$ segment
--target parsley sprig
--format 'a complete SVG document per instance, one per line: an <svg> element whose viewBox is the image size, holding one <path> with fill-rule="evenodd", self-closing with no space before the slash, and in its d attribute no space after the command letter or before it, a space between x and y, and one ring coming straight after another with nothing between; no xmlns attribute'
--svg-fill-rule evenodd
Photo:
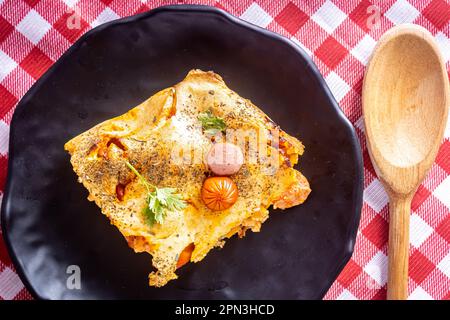
<svg viewBox="0 0 450 320"><path fill-rule="evenodd" d="M214 135L219 132L224 132L226 128L226 125L223 119L219 117L214 116L211 111L211 110L206 111L206 112L199 114L198 119L202 124L202 127L205 133L212 135Z"/></svg>
<svg viewBox="0 0 450 320"><path fill-rule="evenodd" d="M174 211L183 209L187 206L186 202L182 199L181 195L177 193L175 188L160 188L148 182L148 180L143 177L132 164L126 161L126 164L131 171L138 177L140 181L147 189L147 198L146 202L147 204L144 209L144 215L148 223L152 226L155 222L161 224L162 224L168 211Z"/></svg>

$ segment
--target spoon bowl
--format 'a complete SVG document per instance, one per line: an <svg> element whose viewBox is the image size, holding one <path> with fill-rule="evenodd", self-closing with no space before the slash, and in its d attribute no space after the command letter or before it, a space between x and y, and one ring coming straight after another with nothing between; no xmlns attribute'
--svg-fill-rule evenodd
<svg viewBox="0 0 450 320"><path fill-rule="evenodd" d="M382 36L375 49L366 71L363 87L363 111L368 150L378 176L390 197L389 254L388 299L405 299L407 294L409 231L409 220L410 204L415 192L433 163L442 140L447 120L449 99L449 84L445 65L432 35L425 28L408 24L394 27Z"/></svg>

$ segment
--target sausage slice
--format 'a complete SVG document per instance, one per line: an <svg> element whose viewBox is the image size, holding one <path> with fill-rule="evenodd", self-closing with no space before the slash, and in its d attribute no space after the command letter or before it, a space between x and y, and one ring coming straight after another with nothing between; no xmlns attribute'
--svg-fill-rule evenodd
<svg viewBox="0 0 450 320"><path fill-rule="evenodd" d="M218 143L213 145L207 155L207 162L208 166L213 173L220 176L226 176L231 175L237 173L243 164L244 158L241 148L234 144L230 143Z"/></svg>

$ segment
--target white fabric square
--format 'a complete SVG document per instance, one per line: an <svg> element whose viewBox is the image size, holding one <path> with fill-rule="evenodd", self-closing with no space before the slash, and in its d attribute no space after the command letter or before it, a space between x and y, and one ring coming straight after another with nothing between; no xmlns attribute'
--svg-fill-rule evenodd
<svg viewBox="0 0 450 320"><path fill-rule="evenodd" d="M335 299L338 300L358 300L358 298L354 296L351 292L346 289L344 289L340 295Z"/></svg>
<svg viewBox="0 0 450 320"><path fill-rule="evenodd" d="M450 278L450 253L448 253L441 261L437 266L437 268L449 278Z"/></svg>
<svg viewBox="0 0 450 320"><path fill-rule="evenodd" d="M6 155L8 152L9 137L10 127L2 120L0 120L0 155Z"/></svg>
<svg viewBox="0 0 450 320"><path fill-rule="evenodd" d="M75 4L78 3L79 0L63 0L63 1L68 7L73 8L74 8Z"/></svg>
<svg viewBox="0 0 450 320"><path fill-rule="evenodd" d="M417 248L421 246L424 241L433 233L433 228L428 225L425 221L416 214L412 214L410 218L410 242L413 246Z"/></svg>
<svg viewBox="0 0 450 320"><path fill-rule="evenodd" d="M325 79L331 91L338 102L340 102L343 98L349 91L351 89L349 85L338 75L335 72L331 71Z"/></svg>
<svg viewBox="0 0 450 320"><path fill-rule="evenodd" d="M450 61L450 39L446 37L445 33L439 32L434 37L439 47L444 60L444 62L446 62Z"/></svg>
<svg viewBox="0 0 450 320"><path fill-rule="evenodd" d="M364 201L374 210L378 213L386 206L389 200L387 193L385 191L383 186L380 181L376 178L372 183L368 185L363 194Z"/></svg>
<svg viewBox="0 0 450 320"><path fill-rule="evenodd" d="M24 287L20 279L14 271L7 267L0 273L0 297L6 300L11 300L16 297L16 296Z"/></svg>
<svg viewBox="0 0 450 320"><path fill-rule="evenodd" d="M256 3L252 3L247 9L240 17L242 19L246 21L264 28L273 20L271 16L263 9Z"/></svg>
<svg viewBox="0 0 450 320"><path fill-rule="evenodd" d="M363 132L365 131L364 120L363 116L362 116L357 120L355 121L354 125Z"/></svg>
<svg viewBox="0 0 450 320"><path fill-rule="evenodd" d="M95 20L91 23L92 27L96 27L97 26L108 22L120 18L120 16L108 7L107 7L99 14Z"/></svg>
<svg viewBox="0 0 450 320"><path fill-rule="evenodd" d="M51 25L36 11L33 8L20 22L17 26L16 29L21 33L29 40L34 44L37 44L51 28Z"/></svg>
<svg viewBox="0 0 450 320"><path fill-rule="evenodd" d="M311 19L319 25L326 31L331 34L346 18L348 16L342 11L334 4L328 0L312 15Z"/></svg>
<svg viewBox="0 0 450 320"><path fill-rule="evenodd" d="M442 183L438 185L438 187L434 190L433 195L436 197L445 205L450 209L450 176L448 176Z"/></svg>
<svg viewBox="0 0 450 320"><path fill-rule="evenodd" d="M0 49L0 82L13 70L16 68L17 64L13 59Z"/></svg>
<svg viewBox="0 0 450 320"><path fill-rule="evenodd" d="M408 300L434 300L424 289L419 286L409 295Z"/></svg>
<svg viewBox="0 0 450 320"><path fill-rule="evenodd" d="M364 65L366 65L372 53L374 48L375 48L376 42L371 36L367 35L365 35L359 43L351 50L351 54L357 59Z"/></svg>
<svg viewBox="0 0 450 320"><path fill-rule="evenodd" d="M383 286L387 283L387 273L388 257L384 254L382 252L378 252L368 263L364 268L364 271L372 278L373 278L378 285Z"/></svg>
<svg viewBox="0 0 450 320"><path fill-rule="evenodd" d="M414 21L420 14L420 12L406 0L397 0L385 14L386 18L388 19L396 25L403 23L410 23Z"/></svg>

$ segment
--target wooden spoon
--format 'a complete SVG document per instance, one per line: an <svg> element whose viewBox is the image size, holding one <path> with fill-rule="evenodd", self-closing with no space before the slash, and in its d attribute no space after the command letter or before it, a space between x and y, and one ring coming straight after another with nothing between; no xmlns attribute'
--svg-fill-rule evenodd
<svg viewBox="0 0 450 320"><path fill-rule="evenodd" d="M389 260L388 271L388 288L387 299L407 299L408 277L409 220L411 201L417 189L433 163L442 140L446 124L450 99L448 79L446 69L438 48L431 34L425 29L415 25L405 24L393 28L384 34L379 41L366 70L363 86L362 98L365 129L369 153L377 174L385 188L390 200L389 239L388 256Z"/></svg>

